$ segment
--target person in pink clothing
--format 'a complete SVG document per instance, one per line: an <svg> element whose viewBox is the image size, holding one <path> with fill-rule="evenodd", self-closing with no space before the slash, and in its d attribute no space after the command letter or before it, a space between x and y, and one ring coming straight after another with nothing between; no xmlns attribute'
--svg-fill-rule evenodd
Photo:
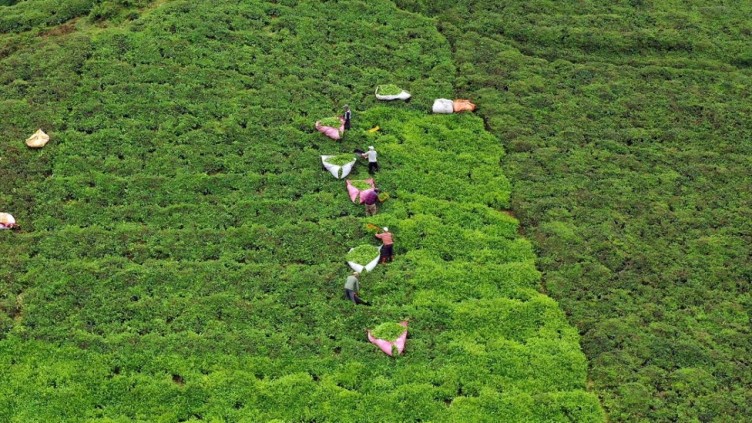
<svg viewBox="0 0 752 423"><path fill-rule="evenodd" d="M377 187L360 192L360 197L365 205L366 216L372 216L377 213L377 209L378 195L380 191Z"/></svg>
<svg viewBox="0 0 752 423"><path fill-rule="evenodd" d="M375 237L379 238L382 242L382 246L380 256L380 263L392 262L393 258L393 235L389 231L388 227L384 227L382 233L375 234Z"/></svg>

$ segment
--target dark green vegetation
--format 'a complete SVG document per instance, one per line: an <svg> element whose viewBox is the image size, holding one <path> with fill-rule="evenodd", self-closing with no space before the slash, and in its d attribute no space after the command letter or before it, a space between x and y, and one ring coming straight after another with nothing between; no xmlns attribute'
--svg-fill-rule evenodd
<svg viewBox="0 0 752 423"><path fill-rule="evenodd" d="M152 0L0 0L0 33L20 33L29 31L34 32L47 28L67 24L62 28L58 28L57 32L66 32L69 25L79 18L83 18L89 23L101 23L105 21L116 23L131 21L138 18L143 8L156 2ZM157 0L156 3L160 3L164 0Z"/></svg>
<svg viewBox="0 0 752 423"><path fill-rule="evenodd" d="M453 47L459 95L474 99L488 126L510 150L504 165L514 183L512 206L540 254L547 292L559 301L583 336L583 347L590 360L590 377L612 421L741 422L752 417L752 339L750 326L752 267L752 37L752 2L638 0L611 2L431 2L400 0L399 6L436 17L440 28Z"/></svg>
<svg viewBox="0 0 752 423"><path fill-rule="evenodd" d="M351 185L359 190L367 190L372 188L372 187L368 181L364 180L350 180Z"/></svg>
<svg viewBox="0 0 752 423"><path fill-rule="evenodd" d="M498 209L509 208L510 185L498 165L504 153L497 139L485 131L482 120L472 115L427 116L432 98L450 95L456 82L450 47L431 20L399 10L389 1L325 3L319 2L179 1L154 3L26 0L0 17L0 177L4 182L0 205L17 216L24 232L0 231L0 421L379 421L486 421L597 422L605 420L595 395L585 392L587 366L577 334L555 302L539 292L540 280L531 244L517 235L518 222ZM363 291L374 307L356 307L340 298L347 269L343 259L350 246L376 242L364 229L363 207L350 202L342 183L321 170L320 155L339 147L343 152L377 144L382 164L378 182L393 196L370 221L395 231L397 260L363 277ZM366 340L366 328L409 318L411 334L404 357L388 358ZM354 129L338 144L313 131L312 120L338 112L344 103L354 105ZM416 94L411 103L377 107L372 90L379 81L403 80ZM53 138L43 150L27 150L22 141L40 126ZM362 130L378 125L382 131L367 136ZM367 177L360 166L353 177Z"/></svg>

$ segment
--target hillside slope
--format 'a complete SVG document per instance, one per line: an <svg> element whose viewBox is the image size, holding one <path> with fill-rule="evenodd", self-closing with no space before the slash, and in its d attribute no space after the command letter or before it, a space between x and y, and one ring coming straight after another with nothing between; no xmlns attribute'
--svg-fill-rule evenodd
<svg viewBox="0 0 752 423"><path fill-rule="evenodd" d="M611 421L681 421L746 422L751 414L752 298L752 175L749 170L752 153L752 81L750 47L752 43L752 6L749 2L667 1L589 2L429 2L404 0L400 7L434 16L453 47L458 73L456 85L462 95L476 98L488 127L510 151L503 164L513 183L512 206L539 254L547 292L560 302L583 337L583 348L590 361L590 376Z"/></svg>
<svg viewBox="0 0 752 423"><path fill-rule="evenodd" d="M42 12L63 3L27 0L5 10L0 51L0 111L1 175L6 184L1 205L20 220L22 232L0 231L0 309L0 421L488 421L604 421L596 396L585 391L587 366L577 335L556 303L542 294L531 243L518 235L518 221L499 210L509 208L510 184L498 165L505 151L473 115L428 116L432 98L452 95L455 79L450 47L432 20L397 9L392 2L247 2L223 0L119 3L82 1L57 21ZM361 206L350 203L343 183L322 170L319 155L350 151L373 144L379 149L382 169L376 180L391 196L377 217L365 220ZM367 222L393 228L398 260L363 277L363 293L375 306L358 308L340 298L347 270L343 258L350 247L376 241L363 229ZM407 354L392 360L366 341L365 330L385 321L410 320ZM338 144L313 131L313 121L337 114L345 102L355 108L354 129ZM412 103L377 105L371 94L376 83L395 82L414 92ZM53 141L41 151L25 149L21 141L39 126L50 132ZM365 131L377 124L382 130L370 135ZM362 166L353 177L367 177Z"/></svg>

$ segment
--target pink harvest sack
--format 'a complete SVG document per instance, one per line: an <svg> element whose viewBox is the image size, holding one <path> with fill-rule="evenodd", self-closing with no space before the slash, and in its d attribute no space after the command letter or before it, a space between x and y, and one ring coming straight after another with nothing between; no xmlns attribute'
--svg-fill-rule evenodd
<svg viewBox="0 0 752 423"><path fill-rule="evenodd" d="M346 184L349 195L353 203L358 203L359 195L362 191L352 185L350 180L346 180ZM375 188L374 180L372 178L364 180L364 181L369 184L371 188ZM363 203L363 200L360 200L360 203Z"/></svg>
<svg viewBox="0 0 752 423"><path fill-rule="evenodd" d="M315 127L317 130L333 140L340 140L345 129L344 126L344 119L340 118L340 127L336 128L328 126L323 126L318 120L315 124Z"/></svg>
<svg viewBox="0 0 752 423"><path fill-rule="evenodd" d="M405 331L394 341L390 341L373 337L370 330L367 331L369 341L380 348L383 352L390 356L393 356L393 351L392 346L396 347L397 351L397 355L401 355L403 352L405 347L407 335L407 331L408 321L403 321L399 324L405 327Z"/></svg>

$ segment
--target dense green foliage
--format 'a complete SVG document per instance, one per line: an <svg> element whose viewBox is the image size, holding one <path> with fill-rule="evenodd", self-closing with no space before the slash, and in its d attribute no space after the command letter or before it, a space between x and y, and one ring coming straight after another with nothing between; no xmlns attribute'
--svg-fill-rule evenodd
<svg viewBox="0 0 752 423"><path fill-rule="evenodd" d="M437 2L400 0L401 7L436 16L455 53L458 94L475 100L489 127L511 151L504 163L514 182L512 205L540 253L547 291L560 302L583 335L583 347L590 361L590 377L612 421L740 422L752 417L752 336L750 327L752 266L752 124L752 48L752 2L737 2L644 0L608 2L517 1L513 2Z"/></svg>
<svg viewBox="0 0 752 423"><path fill-rule="evenodd" d="M360 180L354 179L356 180L349 180L350 184L354 187L361 191L371 189L372 187L370 183L365 180Z"/></svg>
<svg viewBox="0 0 752 423"><path fill-rule="evenodd" d="M437 30L435 21L397 9L392 2L168 1L143 10L138 2L88 2L68 17L87 18L53 28L45 7L66 2L27 0L16 5L0 21L19 24L0 38L0 176L5 183L0 203L19 219L23 233L0 232L0 421L348 421L599 422L605 420L595 395L585 392L586 363L578 337L556 302L542 294L531 243L517 235L518 221L497 209L510 206L510 185L498 165L504 153L497 139L485 131L482 120L471 115L427 116L432 99L452 92L455 81L450 46ZM351 203L340 182L321 169L319 156L337 144L342 152L377 144L383 168L377 178L393 197L370 222L391 228L397 240L395 262L376 268L362 284L373 307L358 307L341 299L348 246L375 242L363 228L362 206ZM403 318L412 322L406 355L392 361L366 340L366 328ZM315 117L335 113L346 102L354 106L353 128L339 145L315 132L310 123ZM408 82L417 93L411 103L377 107L371 87L390 78ZM22 140L40 126L53 138L43 150L27 150ZM138 15L132 20L98 13L108 7ZM366 135L365 130L378 124L382 131ZM365 177L365 169L356 168L354 178Z"/></svg>
<svg viewBox="0 0 752 423"><path fill-rule="evenodd" d="M339 166L342 166L356 160L356 157L352 154L338 154L325 160L327 163Z"/></svg>
<svg viewBox="0 0 752 423"><path fill-rule="evenodd" d="M386 323L383 323L375 327L372 331L372 335L376 338L390 341L394 341L402 335L406 331L405 327L398 323L390 322Z"/></svg>
<svg viewBox="0 0 752 423"><path fill-rule="evenodd" d="M346 254L346 260L355 263L364 265L367 264L379 256L379 252L378 247L371 245L361 245L354 248Z"/></svg>
<svg viewBox="0 0 752 423"><path fill-rule="evenodd" d="M378 85L378 94L385 95L397 95L401 93L402 89L397 86L393 84L386 84L382 85Z"/></svg>
<svg viewBox="0 0 752 423"><path fill-rule="evenodd" d="M342 125L342 122L336 117L330 117L328 118L323 118L319 120L319 123L323 126L338 128Z"/></svg>

